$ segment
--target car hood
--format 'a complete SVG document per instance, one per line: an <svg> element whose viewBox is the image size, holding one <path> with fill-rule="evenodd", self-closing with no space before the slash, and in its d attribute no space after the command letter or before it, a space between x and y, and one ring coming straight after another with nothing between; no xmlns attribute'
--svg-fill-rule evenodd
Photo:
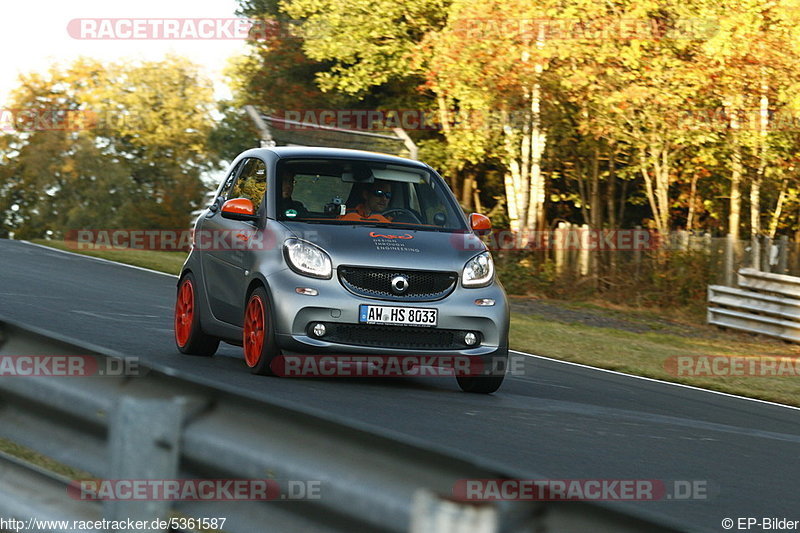
<svg viewBox="0 0 800 533"><path fill-rule="evenodd" d="M487 249L483 242L471 232L447 232L375 227L359 225L334 225L310 224L299 222L283 222L284 226L297 238L311 242L326 250L330 254L334 269L340 265L356 265L395 268L460 272L469 259Z"/></svg>

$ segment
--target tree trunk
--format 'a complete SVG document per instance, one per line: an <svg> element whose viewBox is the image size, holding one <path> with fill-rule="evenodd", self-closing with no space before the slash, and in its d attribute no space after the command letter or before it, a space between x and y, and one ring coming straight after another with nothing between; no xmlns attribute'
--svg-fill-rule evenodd
<svg viewBox="0 0 800 533"><path fill-rule="evenodd" d="M589 200L586 188L586 181L584 177L584 170L576 160L575 171L576 179L578 186L578 191L580 199L580 207L583 223L588 225L590 222L590 218L589 211L587 207Z"/></svg>
<svg viewBox="0 0 800 533"><path fill-rule="evenodd" d="M615 210L616 178L616 148L613 142L609 145L608 156L608 170L609 172L606 191L607 199L607 216L609 229L613 230L617 229L616 215ZM608 265L610 273L617 273L617 254L613 252L608 255Z"/></svg>
<svg viewBox="0 0 800 533"><path fill-rule="evenodd" d="M762 67L762 82L760 88L761 92L760 103L759 138L759 164L757 172L751 184L750 195L750 209L751 237L756 242L761 231L760 216L760 200L761 186L763 182L766 169L768 154L768 140L769 118L768 109L769 105L768 94L768 86L765 80L765 74Z"/></svg>
<svg viewBox="0 0 800 533"><path fill-rule="evenodd" d="M775 209L773 212L769 228L769 235L770 239L774 239L775 237L781 214L783 205L785 201L787 192L788 181L785 177L781 184L781 188Z"/></svg>
<svg viewBox="0 0 800 533"><path fill-rule="evenodd" d="M740 189L742 172L742 165L741 148L738 144L733 147L730 197L730 205L729 226L728 233L733 236L734 241L740 239L740 233L739 229L740 225L741 207L741 193Z"/></svg>
<svg viewBox="0 0 800 533"><path fill-rule="evenodd" d="M545 65L545 60L537 60L534 70L536 78L532 88L530 105L531 119L531 158L529 199L530 203L526 225L529 229L542 231L547 228L545 211L546 191L545 177L542 172L541 165L546 144L546 132L542 125L541 108L541 88L540 81ZM546 34L545 25L539 25L535 46L540 55L545 46Z"/></svg>
<svg viewBox="0 0 800 533"><path fill-rule="evenodd" d="M740 238L741 196L741 179L743 170L742 157L742 152L737 133L739 128L738 113L738 109L733 109L730 115L730 127L732 131L732 160L731 177L729 226L728 233L735 242ZM730 110L730 104L728 106Z"/></svg>
<svg viewBox="0 0 800 533"><path fill-rule="evenodd" d="M761 179L757 174L752 181L750 191L750 216L751 222L750 235L752 260L754 268L759 268L761 252L760 239L760 214L759 210L760 204L760 195Z"/></svg>
<svg viewBox="0 0 800 533"><path fill-rule="evenodd" d="M616 185L616 148L613 143L609 148L608 168L609 172L606 194L607 194L607 214L608 224L611 229L615 229L617 226L615 205Z"/></svg>
<svg viewBox="0 0 800 533"><path fill-rule="evenodd" d="M696 197L697 185L699 174L696 172L694 172L691 180L690 193L688 203L688 209L687 222L686 229L691 232L693 230L696 206Z"/></svg>
<svg viewBox="0 0 800 533"><path fill-rule="evenodd" d="M598 146L595 146L592 157L590 191L591 198L589 207L590 221L590 227L595 230L601 229L602 225L602 207L600 199L599 163L600 151Z"/></svg>
<svg viewBox="0 0 800 533"><path fill-rule="evenodd" d="M448 105L446 98L442 95L438 95L437 100L439 116L439 120L442 127L445 138L451 133L451 122L452 116L451 109ZM458 165L452 158L448 158L446 174L445 179L458 199L459 196L458 177Z"/></svg>
<svg viewBox="0 0 800 533"><path fill-rule="evenodd" d="M501 114L503 125L503 139L505 154L504 160L507 169L504 181L510 228L512 232L516 233L520 231L524 222L521 218L521 211L520 207L521 203L520 193L522 185L520 164L517 158L518 151L515 146L515 133L506 110L502 110Z"/></svg>
<svg viewBox="0 0 800 533"><path fill-rule="evenodd" d="M652 164L648 164L646 152L642 151L639 155L640 159L640 171L644 180L646 195L653 214L654 223L658 232L663 235L666 229L664 224L665 216L661 213L662 208L661 193L659 189L659 185L662 180L659 158L654 156L650 157Z"/></svg>
<svg viewBox="0 0 800 533"><path fill-rule="evenodd" d="M474 172L465 172L463 177L461 196L461 204L463 209L467 211L473 211L473 190L475 187L475 176Z"/></svg>
<svg viewBox="0 0 800 533"><path fill-rule="evenodd" d="M546 136L541 123L541 88L539 83L535 83L531 92L530 151L530 167L529 171L530 185L528 196L529 203L526 222L526 227L530 230L542 230L546 228L544 207L545 201L545 184L541 166L546 140Z"/></svg>
<svg viewBox="0 0 800 533"><path fill-rule="evenodd" d="M629 180L623 180L621 190L619 204L619 211L617 217L620 225L624 224L625 209L627 202L627 191Z"/></svg>
<svg viewBox="0 0 800 533"><path fill-rule="evenodd" d="M657 175L657 191L660 205L661 229L665 236L669 229L670 208L669 195L670 174L671 168L668 151L666 147L662 147L660 153L660 160Z"/></svg>

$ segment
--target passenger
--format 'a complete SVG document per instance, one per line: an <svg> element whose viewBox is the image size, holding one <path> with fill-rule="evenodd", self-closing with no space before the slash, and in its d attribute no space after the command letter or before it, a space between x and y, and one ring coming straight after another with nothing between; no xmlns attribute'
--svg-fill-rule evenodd
<svg viewBox="0 0 800 533"><path fill-rule="evenodd" d="M293 172L289 171L284 171L281 175L281 197L278 204L278 214L292 218L304 218L308 216L308 211L302 202L292 199L295 182L295 176Z"/></svg>

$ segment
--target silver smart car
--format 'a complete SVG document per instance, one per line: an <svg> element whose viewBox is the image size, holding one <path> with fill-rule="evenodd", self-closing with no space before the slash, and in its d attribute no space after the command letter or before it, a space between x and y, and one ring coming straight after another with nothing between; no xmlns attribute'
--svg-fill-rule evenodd
<svg viewBox="0 0 800 533"><path fill-rule="evenodd" d="M508 351L509 311L505 292L496 278L492 257L478 236L491 230L489 220L481 214L464 215L443 179L427 164L393 156L353 150L300 147L250 149L236 157L212 204L198 216L194 229L192 249L179 278L174 320L176 345L182 353L208 356L216 352L220 341L243 346L245 362L256 374L273 374L273 362L283 354L459 356L476 362L479 370L455 375L464 391L487 393L496 391L503 381Z"/></svg>

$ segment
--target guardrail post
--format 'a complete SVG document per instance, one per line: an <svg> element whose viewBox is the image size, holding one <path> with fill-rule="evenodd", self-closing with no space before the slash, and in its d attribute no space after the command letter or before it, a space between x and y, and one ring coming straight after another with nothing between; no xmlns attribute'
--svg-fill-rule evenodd
<svg viewBox="0 0 800 533"><path fill-rule="evenodd" d="M119 401L110 421L109 441L110 463L108 480L136 480L151 479L158 480L173 479L177 477L182 427L191 399L187 397L163 398L124 396ZM168 501L156 501L151 497L146 498L104 502L104 515L109 520L143 520L166 519L172 504Z"/></svg>

